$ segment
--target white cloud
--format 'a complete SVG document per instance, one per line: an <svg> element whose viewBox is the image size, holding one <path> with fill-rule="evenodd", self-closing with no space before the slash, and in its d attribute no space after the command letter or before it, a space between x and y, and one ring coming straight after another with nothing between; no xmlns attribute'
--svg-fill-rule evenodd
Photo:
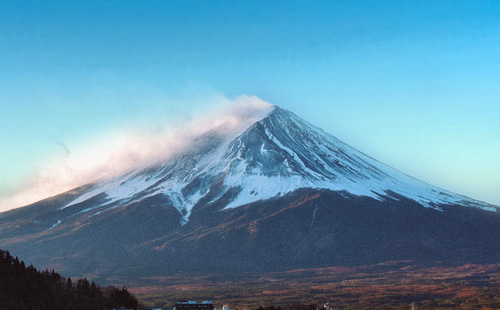
<svg viewBox="0 0 500 310"><path fill-rule="evenodd" d="M9 193L3 193L0 197L0 211L5 211L32 203L98 180L119 176L132 170L146 167L167 160L172 156L189 150L196 146L194 140L204 133L211 132L224 136L238 133L247 128L267 114L271 109L272 105L254 96L242 95L232 99L219 94L206 99L210 102L211 111L194 111L190 113L189 119L173 124L151 124L147 127L126 128L105 134L100 138L85 144L77 149L65 149L63 153L43 165L33 173L23 186Z"/></svg>

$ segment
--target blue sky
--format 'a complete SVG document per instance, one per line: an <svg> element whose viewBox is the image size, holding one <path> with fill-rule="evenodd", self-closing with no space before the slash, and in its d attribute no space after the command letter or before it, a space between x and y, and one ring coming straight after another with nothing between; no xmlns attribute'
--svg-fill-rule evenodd
<svg viewBox="0 0 500 310"><path fill-rule="evenodd" d="M500 4L496 1L151 1L0 1L0 197L14 191L25 183L39 167L62 152L72 152L81 145L121 128L189 119L193 113L211 109L215 97L223 95L230 98L243 94L253 95L289 110L373 157L406 173L432 184L478 199L500 205L500 33Z"/></svg>

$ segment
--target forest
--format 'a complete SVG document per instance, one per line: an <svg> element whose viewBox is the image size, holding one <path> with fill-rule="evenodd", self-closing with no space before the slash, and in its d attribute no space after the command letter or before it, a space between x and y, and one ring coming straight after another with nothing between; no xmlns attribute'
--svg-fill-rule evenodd
<svg viewBox="0 0 500 310"><path fill-rule="evenodd" d="M0 309L5 310L65 310L69 309L78 310L86 310L90 309L101 310L122 308L137 309L138 305L137 299L124 287L120 289L113 286L102 288L94 282L90 282L86 279L73 280L69 278L65 278L53 270L38 271L33 265L26 266L24 261L20 261L18 257L13 257L8 251L0 250Z"/></svg>

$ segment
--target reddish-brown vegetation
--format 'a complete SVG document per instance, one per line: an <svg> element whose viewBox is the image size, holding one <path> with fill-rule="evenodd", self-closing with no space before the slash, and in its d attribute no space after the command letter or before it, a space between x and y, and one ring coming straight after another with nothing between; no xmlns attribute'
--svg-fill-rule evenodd
<svg viewBox="0 0 500 310"><path fill-rule="evenodd" d="M235 308L256 308L270 305L281 306L289 304L322 304L328 300L333 309L408 309L413 301L417 309L500 309L500 264L468 264L460 266L438 266L428 267L415 265L408 261L400 261L360 267L335 267L293 270L285 272L260 274L248 274L229 279L219 276L192 277L184 276L165 277L157 280L165 284L154 287L141 287L140 283L130 291L143 300L156 305L172 306L178 298L211 299L218 303L226 303Z"/></svg>

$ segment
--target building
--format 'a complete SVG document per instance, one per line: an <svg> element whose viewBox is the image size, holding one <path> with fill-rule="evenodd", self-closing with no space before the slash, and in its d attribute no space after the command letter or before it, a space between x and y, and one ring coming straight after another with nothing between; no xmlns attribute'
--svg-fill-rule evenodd
<svg viewBox="0 0 500 310"><path fill-rule="evenodd" d="M212 302L213 301L204 301L200 302L183 300L179 300L175 305L173 310L214 310L214 306Z"/></svg>

